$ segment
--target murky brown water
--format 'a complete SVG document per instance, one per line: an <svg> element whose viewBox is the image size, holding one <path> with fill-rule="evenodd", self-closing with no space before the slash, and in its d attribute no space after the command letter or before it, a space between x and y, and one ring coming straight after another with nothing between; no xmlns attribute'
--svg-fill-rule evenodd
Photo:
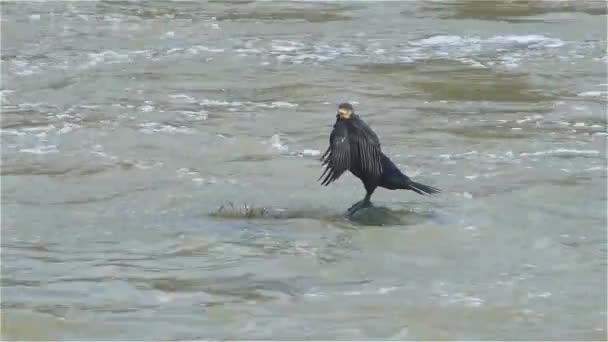
<svg viewBox="0 0 608 342"><path fill-rule="evenodd" d="M328 2L159 2L144 4L113 2L2 3L2 334L4 339L410 339L606 339L606 62L606 10L603 1L480 1ZM325 149L338 102L349 101L380 136L385 152L416 180L443 189L440 197L421 197L412 192L380 190L373 196L377 208L351 222L340 215L364 194L360 182L349 174L327 189L315 182L320 173L319 152Z"/></svg>

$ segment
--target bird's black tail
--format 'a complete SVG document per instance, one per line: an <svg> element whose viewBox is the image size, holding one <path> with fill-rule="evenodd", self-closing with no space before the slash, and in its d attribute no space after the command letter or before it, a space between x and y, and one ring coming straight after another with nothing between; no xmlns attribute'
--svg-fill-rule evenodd
<svg viewBox="0 0 608 342"><path fill-rule="evenodd" d="M419 194L423 195L427 194L429 195L437 193L441 192L440 191L440 190L431 186L426 185L409 180L409 182L407 186L407 189L414 191Z"/></svg>

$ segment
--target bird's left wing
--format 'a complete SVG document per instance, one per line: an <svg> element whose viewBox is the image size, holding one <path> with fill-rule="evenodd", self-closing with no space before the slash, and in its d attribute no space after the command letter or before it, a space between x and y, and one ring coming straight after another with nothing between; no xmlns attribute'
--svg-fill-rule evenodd
<svg viewBox="0 0 608 342"><path fill-rule="evenodd" d="M383 170L381 159L381 145L377 136L373 131L361 118L353 114L351 121L354 139L358 152L360 167L366 176L375 179L381 177Z"/></svg>
<svg viewBox="0 0 608 342"><path fill-rule="evenodd" d="M330 144L327 150L321 158L322 163L325 167L325 170L318 180L324 177L322 184L326 186L340 177L350 167L351 159L350 144L346 125L342 121L337 121L330 135Z"/></svg>

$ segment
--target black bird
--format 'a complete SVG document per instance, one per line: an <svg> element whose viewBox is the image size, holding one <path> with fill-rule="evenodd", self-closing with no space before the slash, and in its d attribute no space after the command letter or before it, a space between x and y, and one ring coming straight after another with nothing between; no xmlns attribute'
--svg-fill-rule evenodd
<svg viewBox="0 0 608 342"><path fill-rule="evenodd" d="M355 113L351 104L342 102L339 106L334 126L330 135L328 148L321 158L322 164L326 168L318 180L324 177L322 185L326 186L336 180L347 170L357 177L363 182L366 192L364 199L356 203L348 209L349 216L358 210L372 205L370 199L377 186L392 190L401 189L412 190L421 195L439 193L439 189L412 181L409 177L402 173L392 161L382 152L378 137L364 121Z"/></svg>

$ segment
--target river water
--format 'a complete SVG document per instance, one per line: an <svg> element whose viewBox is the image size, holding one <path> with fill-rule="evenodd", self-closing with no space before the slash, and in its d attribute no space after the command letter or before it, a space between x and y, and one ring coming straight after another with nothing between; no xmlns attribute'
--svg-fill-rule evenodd
<svg viewBox="0 0 608 342"><path fill-rule="evenodd" d="M2 335L4 339L94 339L98 340L193 339L606 339L606 94L606 4L602 1L452 1L380 2L148 2L2 2ZM414 180L443 189L439 196L423 197L408 191L377 190L372 199L377 206L348 221L341 215L365 193L359 180L348 174L327 188L319 186L319 154L325 150L338 103L348 100L379 135L385 152Z"/></svg>

